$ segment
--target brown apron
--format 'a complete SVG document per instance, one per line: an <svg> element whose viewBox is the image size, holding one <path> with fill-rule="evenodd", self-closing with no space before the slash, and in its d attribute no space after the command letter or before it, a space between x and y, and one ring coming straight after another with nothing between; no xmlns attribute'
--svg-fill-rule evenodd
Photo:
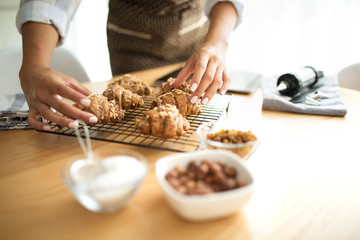
<svg viewBox="0 0 360 240"><path fill-rule="evenodd" d="M153 0L109 0L109 11L107 27L108 47L109 49L112 74L116 75L170 64L179 62L186 61L201 44L207 32L208 26L207 18L203 12L203 7L206 0L163 0L159 1Z"/></svg>

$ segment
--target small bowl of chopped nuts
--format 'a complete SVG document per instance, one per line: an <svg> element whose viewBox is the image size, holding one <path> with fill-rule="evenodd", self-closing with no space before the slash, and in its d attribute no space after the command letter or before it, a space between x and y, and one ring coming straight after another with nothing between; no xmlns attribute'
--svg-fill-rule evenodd
<svg viewBox="0 0 360 240"><path fill-rule="evenodd" d="M200 141L201 146L205 149L210 149L225 150L230 151L238 155L245 160L249 158L256 149L259 143L258 138L250 131L243 131L232 129L225 129L226 125L221 124L217 124L217 121L211 121L201 124L197 129L197 135Z"/></svg>
<svg viewBox="0 0 360 240"><path fill-rule="evenodd" d="M227 151L211 150L200 151L176 154L165 157L158 160L155 167L157 178L165 194L166 201L173 210L182 218L192 221L200 221L216 219L227 216L236 212L244 205L248 202L253 192L253 178L245 165L245 162L237 155Z"/></svg>

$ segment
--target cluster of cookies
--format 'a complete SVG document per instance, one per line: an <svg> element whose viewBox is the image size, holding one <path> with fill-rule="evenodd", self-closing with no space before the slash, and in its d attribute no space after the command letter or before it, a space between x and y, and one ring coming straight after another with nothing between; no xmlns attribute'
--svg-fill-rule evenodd
<svg viewBox="0 0 360 240"><path fill-rule="evenodd" d="M177 88L171 88L174 78L169 78L167 82L162 84L162 86L151 105L151 109L147 111L139 118L135 119L135 125L139 131L146 135L151 135L162 138L171 138L185 134L191 126L185 117L191 114L197 114L202 112L198 104L189 102L191 94L188 81ZM93 113L98 119L97 123L120 122L125 115L127 109L132 109L140 107L145 107L143 96L155 94L153 89L145 82L130 74L126 74L112 79L107 88L102 94L97 94L93 93L87 97L92 101L89 107L84 107L76 103L75 106L85 111Z"/></svg>

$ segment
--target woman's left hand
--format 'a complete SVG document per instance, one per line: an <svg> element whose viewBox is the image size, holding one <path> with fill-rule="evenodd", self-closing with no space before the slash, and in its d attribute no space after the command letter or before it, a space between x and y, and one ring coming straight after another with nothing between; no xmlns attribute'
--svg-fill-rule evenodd
<svg viewBox="0 0 360 240"><path fill-rule="evenodd" d="M215 45L211 45L205 43L192 55L178 75L172 86L176 87L184 83L189 76L193 73L193 76L190 82L190 88L193 93L191 97L191 103L195 103L202 95L205 92L204 96L202 98L201 103L205 105L210 101L218 89L221 95L224 95L228 89L231 81L227 74L225 67L225 54L227 46L222 46L221 44Z"/></svg>
<svg viewBox="0 0 360 240"><path fill-rule="evenodd" d="M211 13L211 20L208 32L203 43L199 49L197 49L187 62L176 78L171 87L177 87L184 83L189 76L193 73L193 76L190 82L190 88L193 93L191 97L191 103L195 103L201 97L201 103L205 105L210 101L218 89L221 95L224 95L228 89L231 81L227 74L225 64L225 57L228 46L229 38L238 16L234 5L230 2L220 2L213 7Z"/></svg>

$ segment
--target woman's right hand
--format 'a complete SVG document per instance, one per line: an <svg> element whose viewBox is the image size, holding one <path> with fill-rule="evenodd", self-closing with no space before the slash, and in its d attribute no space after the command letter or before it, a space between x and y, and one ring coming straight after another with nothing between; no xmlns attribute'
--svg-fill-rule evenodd
<svg viewBox="0 0 360 240"><path fill-rule="evenodd" d="M50 124L39 121L40 116L49 121L65 127L76 128L78 123L73 120L78 119L88 123L97 123L97 118L93 114L83 111L73 106L71 102L80 104L84 106L90 106L90 101L87 97L91 92L77 81L73 78L58 72L46 66L29 66L23 65L19 73L21 84L23 90L29 107L28 124L38 130L50 130ZM72 102L66 101L66 99L71 101ZM51 109L52 107L56 112Z"/></svg>
<svg viewBox="0 0 360 240"><path fill-rule="evenodd" d="M80 84L78 81L71 77L65 75L54 70L49 67L54 49L60 37L56 29L53 25L36 22L27 22L22 26L23 46L23 57L22 66L19 73L20 82L29 107L28 124L38 130L50 130L50 124L39 121L40 117L57 124L65 127L76 128L77 124L76 119L82 120L88 123L97 123L97 118L92 114L78 109L71 104L76 103L86 106L90 105L90 101L87 97L91 92Z"/></svg>

